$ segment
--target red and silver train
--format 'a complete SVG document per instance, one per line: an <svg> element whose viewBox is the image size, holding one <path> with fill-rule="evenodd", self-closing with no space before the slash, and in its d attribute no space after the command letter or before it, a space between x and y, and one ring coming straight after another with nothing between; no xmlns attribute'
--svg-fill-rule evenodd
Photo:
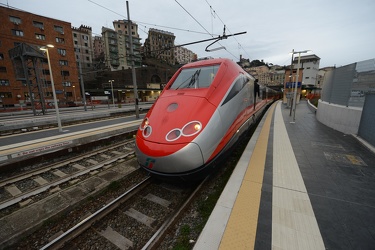
<svg viewBox="0 0 375 250"><path fill-rule="evenodd" d="M250 126L254 124L264 109L276 95L269 91L260 91L255 79L234 62L228 59L211 59L187 64L180 68L168 83L141 123L136 136L136 154L138 162L143 169L155 175L172 179L176 177L185 180L195 180L204 178L214 167L215 160L230 148Z"/></svg>

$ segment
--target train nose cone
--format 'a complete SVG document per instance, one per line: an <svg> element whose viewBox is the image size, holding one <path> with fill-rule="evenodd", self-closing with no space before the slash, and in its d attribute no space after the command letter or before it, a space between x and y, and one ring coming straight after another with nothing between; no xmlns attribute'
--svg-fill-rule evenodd
<svg viewBox="0 0 375 250"><path fill-rule="evenodd" d="M176 174L191 171L203 165L204 161L202 153L200 147L195 143L187 143L183 148L171 154L164 156L155 156L149 155L142 151L136 144L136 154L139 164L145 168L149 169L150 171L168 174ZM170 147L170 145L161 145L156 143L150 142L146 142L148 148L153 148Z"/></svg>

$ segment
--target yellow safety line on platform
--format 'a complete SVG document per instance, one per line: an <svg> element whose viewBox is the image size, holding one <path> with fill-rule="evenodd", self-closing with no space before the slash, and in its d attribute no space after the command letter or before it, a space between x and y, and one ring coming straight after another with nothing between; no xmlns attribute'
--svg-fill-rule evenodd
<svg viewBox="0 0 375 250"><path fill-rule="evenodd" d="M261 195L266 156L271 122L276 104L275 102L270 108L254 149L239 192L233 208L225 231L220 244L220 249L254 249L257 226Z"/></svg>

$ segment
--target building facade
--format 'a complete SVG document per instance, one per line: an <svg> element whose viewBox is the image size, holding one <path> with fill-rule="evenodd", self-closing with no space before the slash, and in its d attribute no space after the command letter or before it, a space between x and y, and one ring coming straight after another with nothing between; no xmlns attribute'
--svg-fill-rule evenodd
<svg viewBox="0 0 375 250"><path fill-rule="evenodd" d="M319 66L320 62L320 58L314 54L312 55L306 55L300 57L300 63L298 66L298 57L293 58L293 64L286 70L285 75L284 93L283 98L283 102L291 105L295 90L296 83L297 81L297 88L296 99L297 97L296 103L299 103L301 97L305 97L310 94L312 90L316 90L320 85ZM299 66L299 73L297 77L297 70Z"/></svg>
<svg viewBox="0 0 375 250"><path fill-rule="evenodd" d="M134 62L134 66L139 68L142 64L141 47L141 39L138 32L138 26L135 22L130 22L127 20L118 20L113 22L113 27L114 25L115 30L118 34L119 40L119 49L121 54L124 55L124 59L120 58L120 60L124 60L129 68L132 66L132 59ZM133 58L131 55L129 33L131 34L133 51Z"/></svg>
<svg viewBox="0 0 375 250"><path fill-rule="evenodd" d="M145 41L144 46L144 52L147 57L155 58L167 63L171 65L175 65L175 55L173 50L175 37L173 33L161 30L151 28L148 33L148 37Z"/></svg>
<svg viewBox="0 0 375 250"><path fill-rule="evenodd" d="M197 60L197 55L190 50L186 48L182 47L177 47L174 49L175 59L177 64L186 64L191 62Z"/></svg>
<svg viewBox="0 0 375 250"><path fill-rule="evenodd" d="M113 22L114 29L102 27L102 43L104 48L105 62L106 67L113 71L126 69L132 66L132 60L134 60L134 66L139 68L142 64L141 49L141 45L139 36L138 31L138 25L132 22L129 24L127 20L118 20ZM129 32L131 32L133 51L133 56L131 56L130 49L130 45ZM97 44L100 45L99 41Z"/></svg>
<svg viewBox="0 0 375 250"><path fill-rule="evenodd" d="M78 28L73 27L72 29L74 46L75 55L78 67L80 66L83 73L94 70L93 69L93 49L92 32L92 28L87 26L82 25Z"/></svg>
<svg viewBox="0 0 375 250"><path fill-rule="evenodd" d="M102 27L102 37L104 46L105 62L106 67L112 71L115 71L127 67L127 64L126 64L124 59L125 55L120 53L119 49L120 43L116 31L112 29L104 27ZM122 58L121 62L120 58Z"/></svg>
<svg viewBox="0 0 375 250"><path fill-rule="evenodd" d="M99 58L103 53L104 55L104 44L101 36L94 36L93 39L93 53L94 59Z"/></svg>
<svg viewBox="0 0 375 250"><path fill-rule="evenodd" d="M300 66L303 70L303 76L302 81L301 83L303 87L313 87L317 85L317 78L319 71L320 58L317 56L313 54L314 55L309 55L301 56L300 61ZM297 70L298 64L298 57L295 57L293 61L293 68Z"/></svg>
<svg viewBox="0 0 375 250"><path fill-rule="evenodd" d="M22 108L27 106L31 106L37 109L52 108L53 98L51 85L53 80L55 87L59 106L70 101L80 100L81 93L79 87L73 88L74 84L78 82L78 73L75 56L72 30L71 23L42 16L10 8L0 7L0 104L3 108L10 107ZM52 72L50 72L46 55L39 48L44 47L48 44L54 46L54 48L48 48Z"/></svg>

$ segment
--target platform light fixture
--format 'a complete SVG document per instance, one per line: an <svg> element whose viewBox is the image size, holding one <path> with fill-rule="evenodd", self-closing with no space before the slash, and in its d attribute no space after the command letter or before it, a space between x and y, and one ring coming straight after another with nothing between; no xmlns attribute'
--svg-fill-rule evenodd
<svg viewBox="0 0 375 250"><path fill-rule="evenodd" d="M111 88L112 98L113 107L115 107L114 96L113 88L113 84L114 80L111 80L107 81L111 84Z"/></svg>
<svg viewBox="0 0 375 250"><path fill-rule="evenodd" d="M74 98L75 102L77 102L76 97L75 87L77 86L73 85L72 88L73 86Z"/></svg>
<svg viewBox="0 0 375 250"><path fill-rule="evenodd" d="M50 59L49 54L49 48L54 48L54 45L50 44L47 44L47 45L40 48L40 50L46 51L48 64L50 73L51 83L52 91L54 102L55 109L57 120L59 132L63 132L62 127L61 120L59 112L58 104L55 89L53 77L53 73L51 67Z"/></svg>
<svg viewBox="0 0 375 250"><path fill-rule="evenodd" d="M292 56L292 58L294 54L298 54L297 72L296 78L295 81L295 85L293 101L292 110L293 108L293 121L290 123L295 123L295 122L296 104L298 84L299 74L300 62L300 58L301 54L305 53L309 53L313 52L311 50L295 51L294 52L294 48L290 53Z"/></svg>

